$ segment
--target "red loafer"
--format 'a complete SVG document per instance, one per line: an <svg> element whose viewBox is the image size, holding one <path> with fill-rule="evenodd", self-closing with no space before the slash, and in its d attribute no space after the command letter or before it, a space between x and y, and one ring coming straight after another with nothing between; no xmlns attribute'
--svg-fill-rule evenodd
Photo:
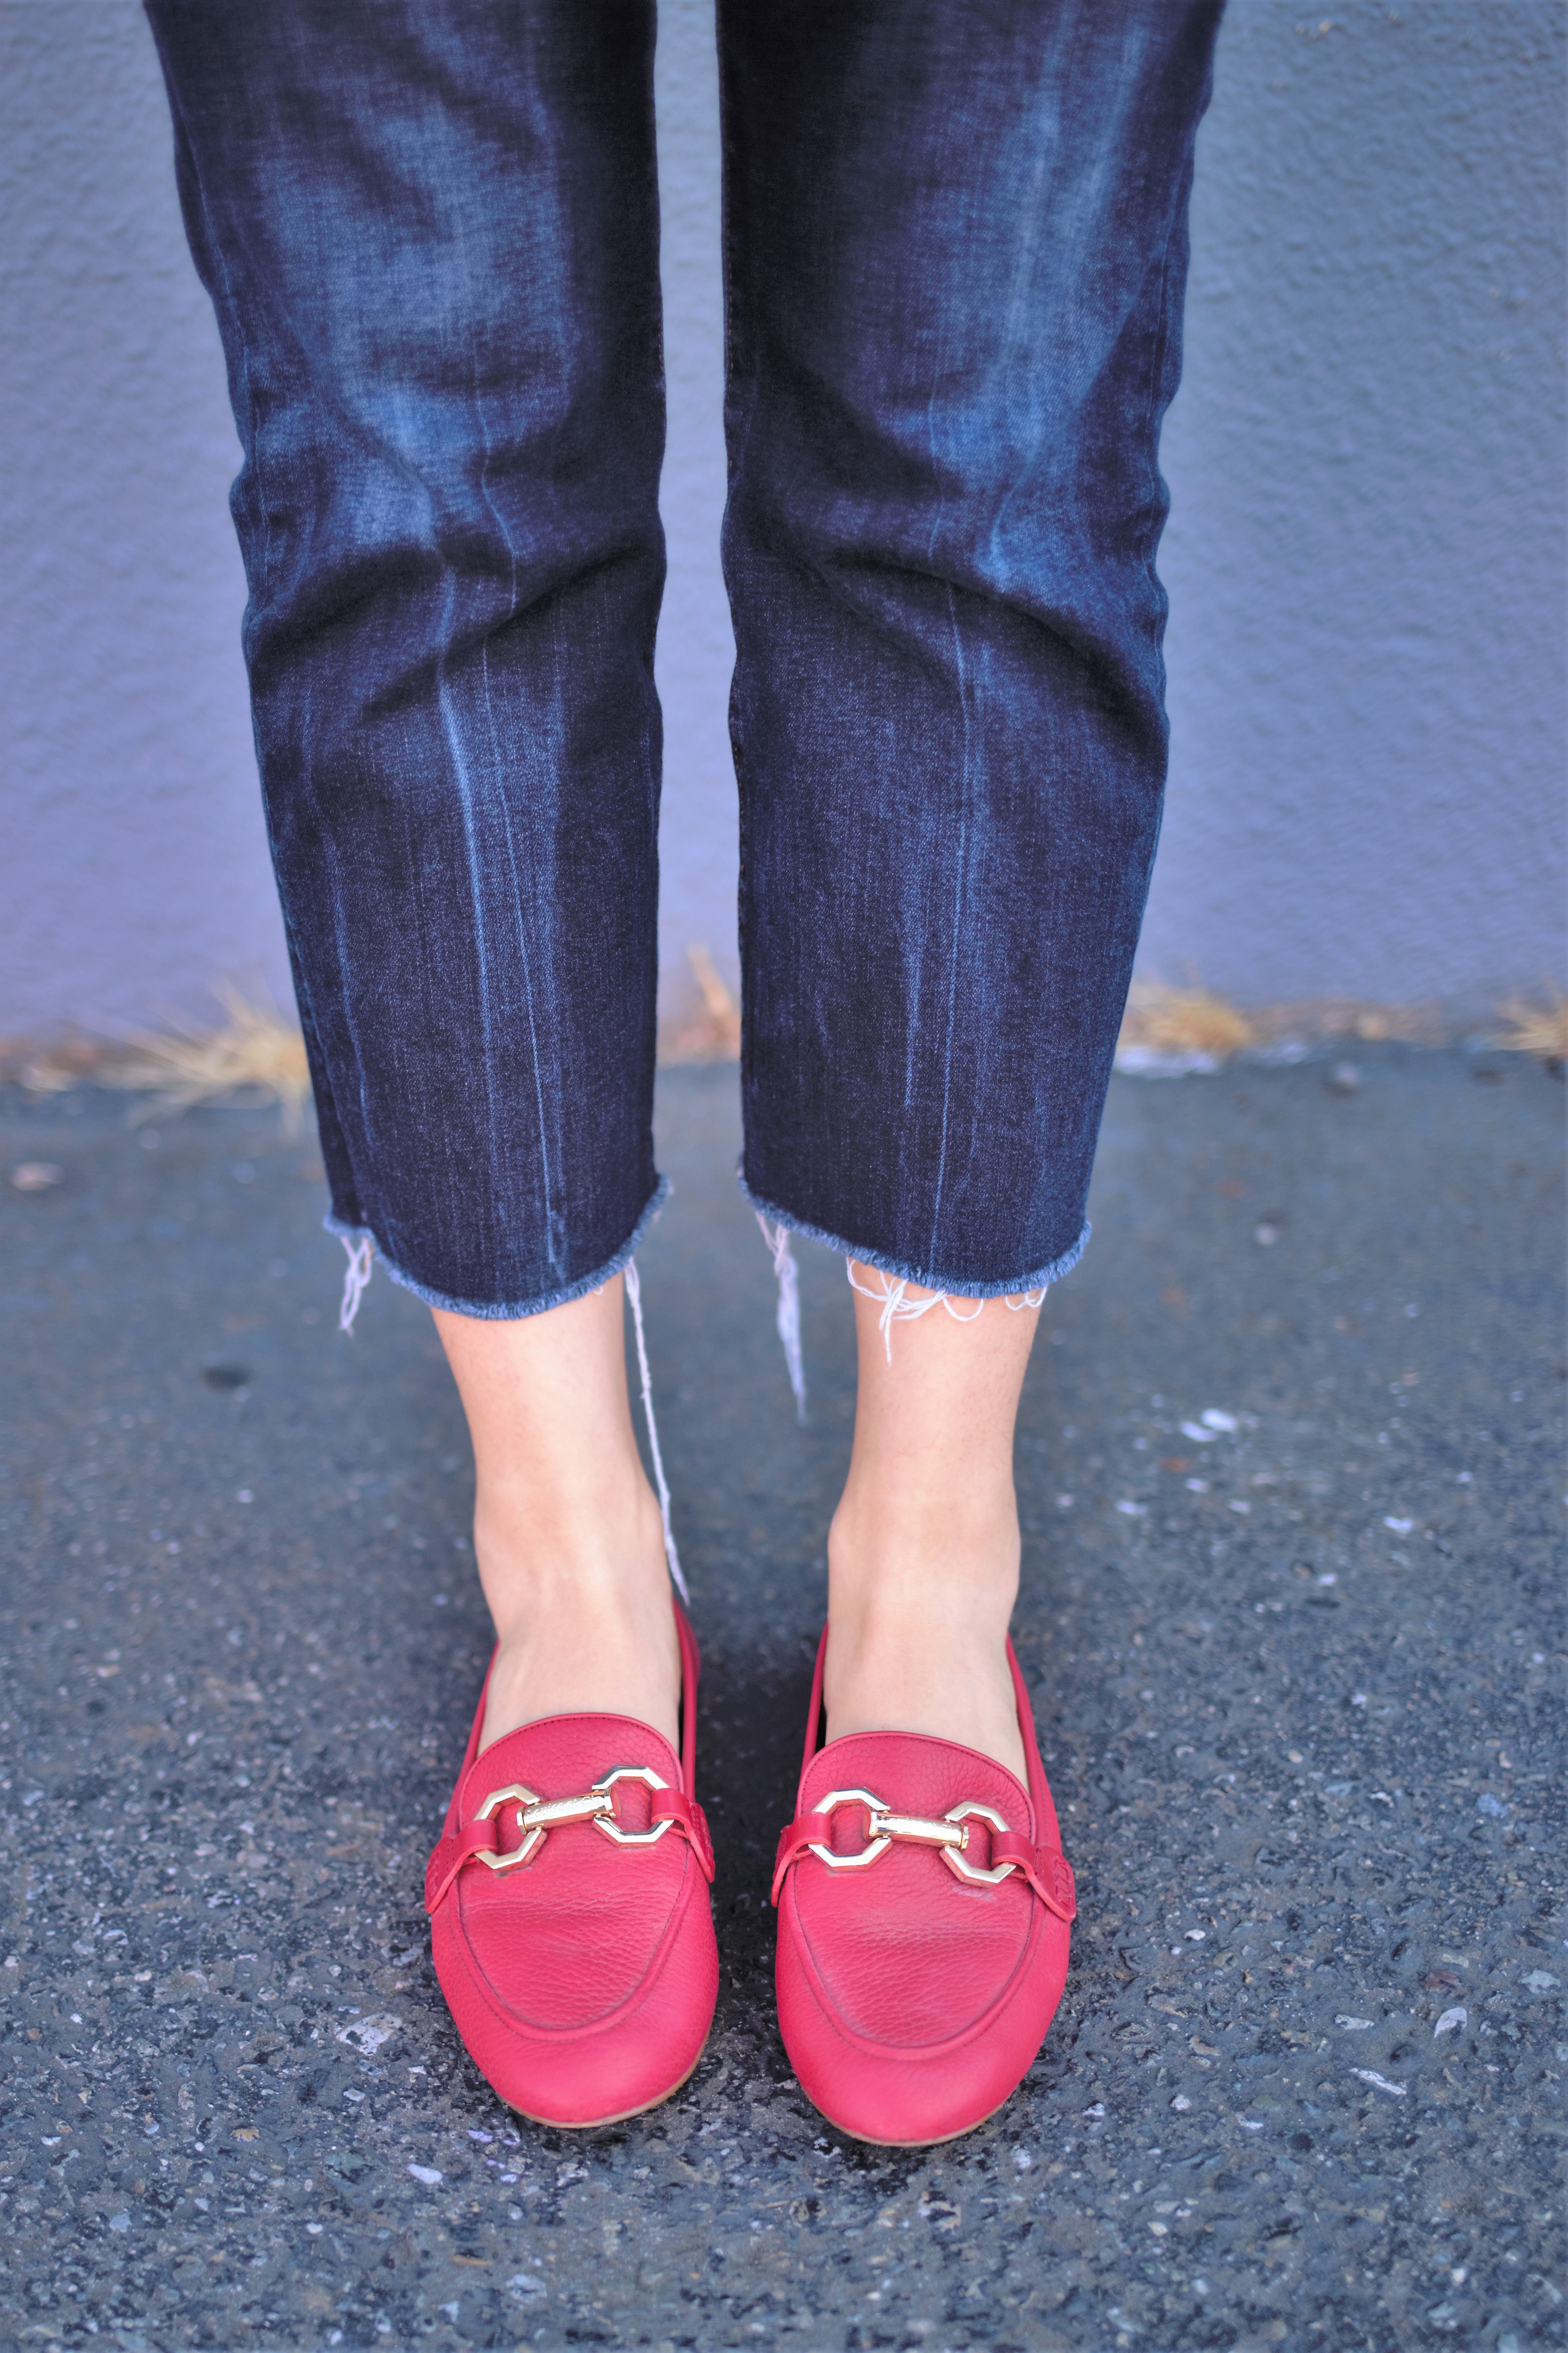
<svg viewBox="0 0 1568 2353"><path fill-rule="evenodd" d="M1076 1899L1019 1668L1007 1646L1030 1785L977 1751L942 1739L891 1731L848 1735L818 1748L826 1632L818 1651L795 1818L781 1838L773 1888L779 1918L775 1985L782 2037L802 2089L829 2121L859 2139L884 2146L931 2145L971 2130L1005 2103L1034 2061L1063 1990Z"/></svg>
<svg viewBox="0 0 1568 2353"><path fill-rule="evenodd" d="M482 1693L463 1767L425 1879L437 1974L466 2048L501 2099L533 2121L579 2127L611 2123L658 2105L686 2082L702 2053L718 1990L718 1961L709 1894L714 1866L707 1823L692 1795L699 1653L690 1628L676 1607L683 1673L681 1757L651 1726L622 1715L586 1713L553 1716L523 1725L479 1753L486 1700Z"/></svg>

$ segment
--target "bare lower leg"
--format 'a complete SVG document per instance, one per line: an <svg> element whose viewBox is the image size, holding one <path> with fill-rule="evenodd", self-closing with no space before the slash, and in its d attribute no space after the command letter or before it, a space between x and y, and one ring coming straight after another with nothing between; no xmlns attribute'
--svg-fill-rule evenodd
<svg viewBox="0 0 1568 2353"><path fill-rule="evenodd" d="M898 1729L952 1738L993 1757L1024 1778L1024 1758L1005 1648L1018 1583L1020 1540L1012 1467L1017 1399L1039 1315L991 1300L977 1315L972 1303L956 1302L963 1324L938 1306L917 1321L896 1324L889 1365L874 1301L856 1295L859 1383L852 1466L829 1535L829 1641L826 1685L828 1736L871 1729Z"/></svg>
<svg viewBox="0 0 1568 2353"><path fill-rule="evenodd" d="M633 1432L625 1375L622 1280L617 1276L599 1293L522 1320L489 1321L432 1310L464 1404L476 1457L475 1546L479 1576L499 1638L482 1738L485 1746L522 1723L573 1710L609 1711L634 1716L677 1740L679 1668L658 1508L641 1466Z"/></svg>

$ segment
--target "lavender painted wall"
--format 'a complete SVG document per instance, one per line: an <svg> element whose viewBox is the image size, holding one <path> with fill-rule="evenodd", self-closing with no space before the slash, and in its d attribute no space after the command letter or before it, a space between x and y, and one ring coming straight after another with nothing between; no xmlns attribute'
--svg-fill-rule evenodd
<svg viewBox="0 0 1568 2353"><path fill-rule="evenodd" d="M1164 436L1173 507L1161 563L1173 601L1168 646L1173 761L1166 827L1144 935L1142 965L1173 978L1189 960L1210 984L1247 1002L1337 992L1481 1012L1499 992L1563 976L1568 847L1563 797L1563 8L1548 0L1411 0L1320 13L1244 0L1226 20L1213 107L1200 139L1185 380Z"/></svg>
<svg viewBox="0 0 1568 2353"><path fill-rule="evenodd" d="M1554 0L1356 0L1328 20L1271 0L1232 0L1200 153L1186 380L1166 432L1173 773L1143 965L1175 977L1186 967L1247 1002L1330 993L1442 1000L1461 1014L1563 970L1563 7ZM0 1034L72 1021L95 1030L202 1011L214 977L287 988L257 799L237 635L243 592L225 500L237 456L212 320L184 251L152 43L132 0L13 0L0 6ZM658 74L671 396L665 501L672 565L658 663L668 723L663 926L667 969L678 979L693 938L732 965L735 823L723 711L730 643L715 549L722 482L715 86L705 0L665 0Z"/></svg>

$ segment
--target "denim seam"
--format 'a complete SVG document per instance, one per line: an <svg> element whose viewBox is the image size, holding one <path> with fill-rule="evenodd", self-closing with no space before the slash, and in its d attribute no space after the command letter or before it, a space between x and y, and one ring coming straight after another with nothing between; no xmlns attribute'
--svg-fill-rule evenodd
<svg viewBox="0 0 1568 2353"><path fill-rule="evenodd" d="M800 1218L754 1192L739 1168L736 1178L752 1208L777 1224L862 1265L936 1292L966 1298L1010 1297L1046 1288L1072 1271L1081 1258L1092 1229L1087 1219L1074 1244L1047 1265L1017 1277L987 1283L954 1279L861 1246Z"/></svg>
<svg viewBox="0 0 1568 2353"><path fill-rule="evenodd" d="M521 1320L570 1303L599 1290L626 1268L668 1197L671 1188L668 1178L660 1178L626 1242L595 1271L552 1292L523 1302L497 1304L463 1299L430 1288L398 1267L370 1227L351 1225L330 1212L323 1219L324 1229L346 1243L372 1242L376 1258L393 1281L432 1307L483 1320Z"/></svg>

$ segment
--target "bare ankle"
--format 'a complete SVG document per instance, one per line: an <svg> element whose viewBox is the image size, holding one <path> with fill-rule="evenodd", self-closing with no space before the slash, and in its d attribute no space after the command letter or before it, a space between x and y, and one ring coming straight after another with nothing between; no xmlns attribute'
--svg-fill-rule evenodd
<svg viewBox="0 0 1568 2353"><path fill-rule="evenodd" d="M643 1473L632 1427L626 1381L623 1286L618 1277L595 1293L526 1319L484 1319L435 1310L436 1324L464 1403L478 1466L475 1556L499 1638L483 1737L487 1743L539 1716L576 1710L632 1715L674 1735L680 1673L658 1508Z"/></svg>
<svg viewBox="0 0 1568 2353"><path fill-rule="evenodd" d="M965 1512L958 1524L864 1509L864 1498L848 1495L835 1520L829 1541L829 1630L826 1695L829 1737L881 1728L952 1739L990 1756L1021 1777L1026 1767L1006 1656L1006 1635L1018 1584L1019 1534L1011 1499L987 1513Z"/></svg>
<svg viewBox="0 0 1568 2353"><path fill-rule="evenodd" d="M1005 1629L1016 1598L1021 1546L1016 1506L1010 1493L961 1512L913 1512L847 1493L830 1527L828 1546L830 1592L836 1610L848 1617L879 1617L915 1609L944 1616L955 1609Z"/></svg>
<svg viewBox="0 0 1568 2353"><path fill-rule="evenodd" d="M634 1458L632 1475L606 1479L596 1486L552 1484L522 1477L480 1476L476 1495L474 1523L476 1553L488 1600L499 1620L511 1592L529 1603L544 1598L554 1586L613 1592L641 1581L663 1558L659 1508Z"/></svg>
<svg viewBox="0 0 1568 2353"><path fill-rule="evenodd" d="M479 1558L498 1638L482 1742L486 1746L522 1724L553 1715L585 1712L628 1715L652 1725L678 1747L681 1667L657 1506L650 1541L635 1556L575 1561L558 1556L543 1565L521 1563L503 1573L493 1556Z"/></svg>

